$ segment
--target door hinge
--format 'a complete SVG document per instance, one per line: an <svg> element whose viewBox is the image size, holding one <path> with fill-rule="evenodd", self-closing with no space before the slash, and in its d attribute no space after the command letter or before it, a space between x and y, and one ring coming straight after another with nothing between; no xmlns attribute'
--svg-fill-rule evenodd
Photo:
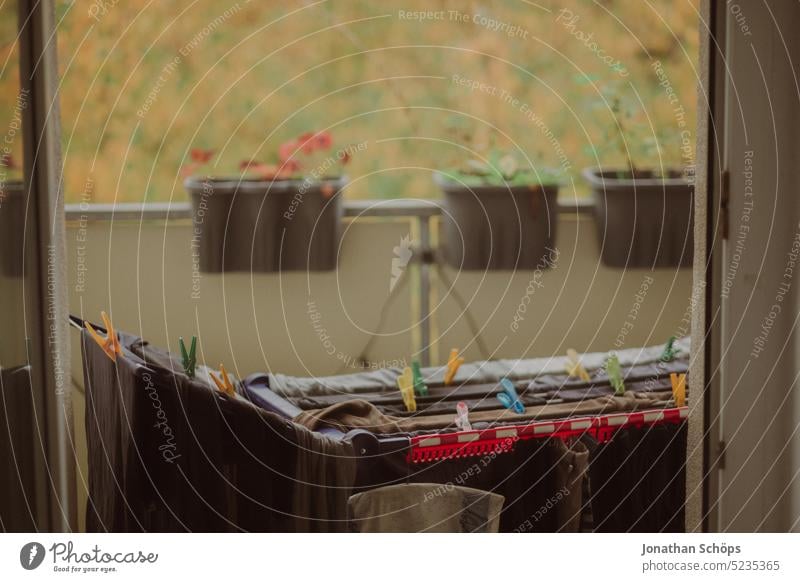
<svg viewBox="0 0 800 582"><path fill-rule="evenodd" d="M730 174L727 169L722 172L721 180L720 201L720 222L722 238L727 241L729 234L729 215L730 193Z"/></svg>

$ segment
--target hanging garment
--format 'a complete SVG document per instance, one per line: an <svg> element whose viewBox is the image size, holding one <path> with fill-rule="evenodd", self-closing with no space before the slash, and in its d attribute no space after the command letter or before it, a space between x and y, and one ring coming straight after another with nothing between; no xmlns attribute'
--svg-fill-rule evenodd
<svg viewBox="0 0 800 582"><path fill-rule="evenodd" d="M560 532L569 532L574 533L580 531L583 502L583 486L588 466L589 454L587 447L581 441L577 440L570 444L554 439L554 446L550 449L556 469L556 482L557 492L563 492L564 496L558 502L556 506Z"/></svg>
<svg viewBox="0 0 800 582"><path fill-rule="evenodd" d="M385 532L400 533L432 532L449 533L497 533L499 526L499 517L504 501L503 496L471 488L431 483L420 483L388 486L353 495L348 502L350 531L365 533Z"/></svg>
<svg viewBox="0 0 800 582"><path fill-rule="evenodd" d="M514 442L512 450L502 453L491 453L481 456L448 459L429 463L407 464L405 448L391 453L370 455L359 458L358 476L355 491L360 492L405 483L436 483L441 485L467 487L501 495L505 501L500 515L499 532L557 532L565 527L559 520L558 506L567 496L564 479L560 480L556 462L563 457L563 444L550 439L531 439ZM578 497L576 504L581 505L580 492L572 493Z"/></svg>
<svg viewBox="0 0 800 582"><path fill-rule="evenodd" d="M297 457L294 489L292 495L292 514L295 519L296 532L342 532L347 530L347 505L353 486L356 468L355 453L350 443L297 427L296 434Z"/></svg>
<svg viewBox="0 0 800 582"><path fill-rule="evenodd" d="M120 333L124 354L115 364L84 331L82 337L86 394L86 429L89 466L87 517L87 531L295 531L292 502L298 450L295 425L285 419L262 410L245 401L222 394L150 360L149 365L128 349L135 338Z"/></svg>
<svg viewBox="0 0 800 582"><path fill-rule="evenodd" d="M687 426L683 423L679 425L668 424L647 426L617 431L608 443L598 444L589 437L583 437L590 451L589 474L593 530L600 532L685 532L685 475L687 436Z"/></svg>

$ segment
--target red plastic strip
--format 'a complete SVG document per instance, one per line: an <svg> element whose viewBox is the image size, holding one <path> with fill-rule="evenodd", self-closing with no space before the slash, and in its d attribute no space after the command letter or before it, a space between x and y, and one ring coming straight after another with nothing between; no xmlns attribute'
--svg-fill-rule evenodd
<svg viewBox="0 0 800 582"><path fill-rule="evenodd" d="M688 407L641 411L598 416L533 422L522 425L503 426L489 429L416 436L411 438L411 447L407 460L412 463L421 463L456 458L482 456L507 452L512 450L516 441L534 438L567 438L589 434L601 442L607 442L616 430L632 427L683 422L688 416Z"/></svg>

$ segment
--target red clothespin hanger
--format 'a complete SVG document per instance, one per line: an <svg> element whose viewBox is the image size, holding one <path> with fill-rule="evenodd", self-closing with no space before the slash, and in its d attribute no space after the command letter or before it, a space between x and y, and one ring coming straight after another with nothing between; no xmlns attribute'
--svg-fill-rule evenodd
<svg viewBox="0 0 800 582"><path fill-rule="evenodd" d="M101 311L101 317L106 329L106 338L103 338L91 325L88 321L83 322L90 335L112 361L116 362L117 355L122 356L121 346L118 340L117 336L110 319L105 311Z"/></svg>

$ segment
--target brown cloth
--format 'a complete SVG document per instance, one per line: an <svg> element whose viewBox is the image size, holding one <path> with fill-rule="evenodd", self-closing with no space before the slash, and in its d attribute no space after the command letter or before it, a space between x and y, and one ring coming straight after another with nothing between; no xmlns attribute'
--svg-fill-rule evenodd
<svg viewBox="0 0 800 582"><path fill-rule="evenodd" d="M363 400L352 400L332 405L324 409L305 411L292 420L311 430L318 430L322 428L334 428L344 432L358 428L364 429L380 434L429 430L454 427L454 415L437 415L401 418L384 414L375 405ZM551 404L527 407L524 414L517 414L505 409L470 413L469 418L471 423L508 423L524 421L532 421L575 416L586 416L664 407L670 405L671 392L627 392L622 396L603 396L576 402Z"/></svg>
<svg viewBox="0 0 800 582"><path fill-rule="evenodd" d="M554 461L556 473L556 485L559 491L565 493L557 505L556 509L560 532L576 533L580 531L581 513L584 502L582 490L589 460L589 452L585 444L577 440L569 445L563 441L554 438L554 445L552 451L555 457Z"/></svg>
<svg viewBox="0 0 800 582"><path fill-rule="evenodd" d="M297 448L298 446L292 508L296 521L296 531L304 533L315 532L346 532L347 518L347 505L355 479L356 463L352 444L320 434L298 428L296 432Z"/></svg>
<svg viewBox="0 0 800 582"><path fill-rule="evenodd" d="M397 533L433 532L444 533L494 533L498 532L504 497L493 493L451 484L417 483L383 487L352 496L349 501L350 523L351 532L374 533L378 532Z"/></svg>

